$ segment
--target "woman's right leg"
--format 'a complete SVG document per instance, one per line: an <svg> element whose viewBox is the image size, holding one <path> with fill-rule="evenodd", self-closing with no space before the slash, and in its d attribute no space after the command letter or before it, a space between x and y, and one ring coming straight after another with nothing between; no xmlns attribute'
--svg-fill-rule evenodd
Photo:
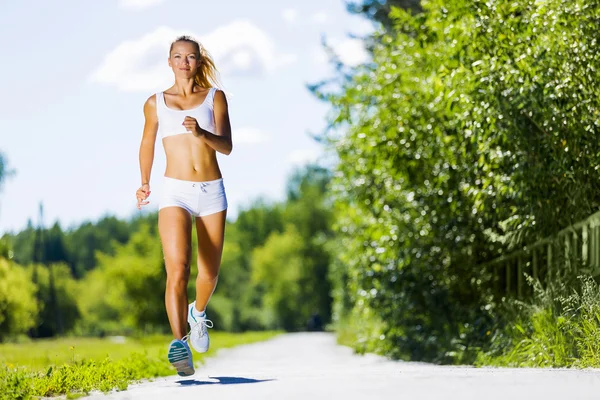
<svg viewBox="0 0 600 400"><path fill-rule="evenodd" d="M187 287L190 274L191 244L191 231L192 223L191 216L187 210L179 207L167 207L160 209L158 223L163 250L167 274L165 298L166 311L173 334L176 339L180 339L187 334L187 316L188 306Z"/></svg>

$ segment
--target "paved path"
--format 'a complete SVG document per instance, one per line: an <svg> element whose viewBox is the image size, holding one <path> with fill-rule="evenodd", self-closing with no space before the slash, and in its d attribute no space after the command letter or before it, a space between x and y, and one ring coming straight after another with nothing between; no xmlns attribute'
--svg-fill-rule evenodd
<svg viewBox="0 0 600 400"><path fill-rule="evenodd" d="M127 391L112 393L108 395L96 394L87 398L97 400L124 399L194 399L225 400L229 399L336 400L406 399L509 400L559 400L600 399L600 370L530 369L507 369L437 366L423 363L395 362L374 355L360 356L352 354L350 349L336 345L333 335L324 333L285 334L269 341L219 351L216 357L207 359L205 364L191 378L170 377L131 386Z"/></svg>

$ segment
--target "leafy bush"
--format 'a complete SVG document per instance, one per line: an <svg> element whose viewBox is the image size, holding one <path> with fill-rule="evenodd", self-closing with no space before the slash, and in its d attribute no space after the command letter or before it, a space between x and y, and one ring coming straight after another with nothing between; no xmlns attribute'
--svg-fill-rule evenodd
<svg viewBox="0 0 600 400"><path fill-rule="evenodd" d="M360 337L380 339L355 346L397 357L457 363L469 354L469 348L482 346L490 339L487 333L499 311L488 288L490 277L479 265L521 244L537 240L585 217L600 206L600 143L596 138L600 122L600 87L596 72L600 67L600 55L595 51L600 5L577 1L495 1L433 0L422 3L424 12L414 16L396 8L393 12L394 28L374 36L373 61L350 72L339 91L327 92L327 86L317 87L316 94L330 103L332 129L324 137L339 160L331 187L336 200L336 239L330 246L337 259L333 271L336 320L362 321Z"/></svg>

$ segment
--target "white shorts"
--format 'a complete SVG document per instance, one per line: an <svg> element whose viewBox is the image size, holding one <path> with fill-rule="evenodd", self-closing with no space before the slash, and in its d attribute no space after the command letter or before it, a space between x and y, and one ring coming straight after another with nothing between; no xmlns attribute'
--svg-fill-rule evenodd
<svg viewBox="0 0 600 400"><path fill-rule="evenodd" d="M173 206L182 208L188 211L192 216L199 217L216 213L227 209L228 205L224 186L223 179L219 179L205 182L198 182L175 179L168 177L164 177L164 181L163 192L159 201L159 210L163 208Z"/></svg>

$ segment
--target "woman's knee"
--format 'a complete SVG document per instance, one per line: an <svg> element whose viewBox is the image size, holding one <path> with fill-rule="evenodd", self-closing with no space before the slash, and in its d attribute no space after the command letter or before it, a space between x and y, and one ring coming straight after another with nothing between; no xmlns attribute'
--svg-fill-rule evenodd
<svg viewBox="0 0 600 400"><path fill-rule="evenodd" d="M177 263L180 265L175 265L167 266L167 285L171 286L172 285L176 285L180 284L187 285L190 275L190 268L189 264Z"/></svg>
<svg viewBox="0 0 600 400"><path fill-rule="evenodd" d="M199 268L198 270L197 281L204 281L209 282L216 281L218 278L219 272L219 268L218 267L216 268L205 269Z"/></svg>

